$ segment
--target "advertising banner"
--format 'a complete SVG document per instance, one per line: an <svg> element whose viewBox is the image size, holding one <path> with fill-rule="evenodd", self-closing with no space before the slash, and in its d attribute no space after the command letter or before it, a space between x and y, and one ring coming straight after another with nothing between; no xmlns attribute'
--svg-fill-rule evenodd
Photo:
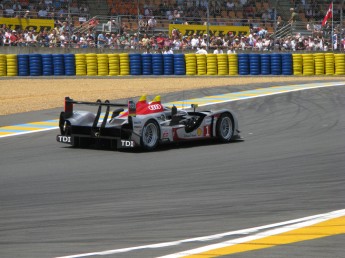
<svg viewBox="0 0 345 258"><path fill-rule="evenodd" d="M54 28L54 20L52 19L39 19L19 18L2 18L1 16L0 21L0 25L5 25L12 30L20 30L18 29L25 30L33 30L38 31L36 32L43 31L45 28L48 32L49 31Z"/></svg>
<svg viewBox="0 0 345 258"><path fill-rule="evenodd" d="M231 32L234 36L241 35L249 35L250 30L250 26L234 26L214 25L210 25L209 28L209 32L210 36L219 36L221 37L226 35ZM182 34L184 36L193 36L191 35L196 34L199 36L203 36L201 35L207 34L207 26L205 25L186 25L174 24L170 24L169 27L169 35L171 35L173 30L175 29L179 30Z"/></svg>

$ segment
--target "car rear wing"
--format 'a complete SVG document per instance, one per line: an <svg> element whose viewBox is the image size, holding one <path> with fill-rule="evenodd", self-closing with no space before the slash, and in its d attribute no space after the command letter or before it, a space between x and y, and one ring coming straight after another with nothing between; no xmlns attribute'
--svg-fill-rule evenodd
<svg viewBox="0 0 345 258"><path fill-rule="evenodd" d="M112 103L111 104L109 100L106 100L103 102L99 99L95 102L80 101L76 101L68 97L65 97L65 101L64 116L65 119L73 115L73 106L74 104L89 105L98 106L98 110L96 116L96 117L93 123L93 128L96 128L98 122L101 115L103 105L104 106L106 106L106 110L102 124L101 128L104 128L109 115L110 109L110 107L127 107L132 112L132 116L135 116L135 106L134 102L130 100L127 104L117 103ZM134 109L133 111L133 107L134 105Z"/></svg>

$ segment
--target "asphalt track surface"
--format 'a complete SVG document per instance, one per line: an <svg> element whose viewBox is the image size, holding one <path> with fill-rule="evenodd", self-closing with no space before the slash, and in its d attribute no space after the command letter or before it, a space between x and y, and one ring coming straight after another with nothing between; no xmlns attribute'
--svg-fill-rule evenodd
<svg viewBox="0 0 345 258"><path fill-rule="evenodd" d="M211 142L165 146L154 152L117 152L102 150L70 148L55 142L56 130L1 139L0 208L0 257L33 258L63 256L154 244L208 235L265 225L345 208L345 86L340 86L301 91L216 105L211 108L230 108L237 113L244 142L225 144L215 144ZM236 258L291 257L339 258L344 256L345 234L326 238L231 255ZM103 257L156 257L202 246L209 243L192 242L163 248L150 248L110 255ZM1 117L2 123L20 123L33 121L56 118L58 110L47 111ZM197 93L190 92L185 96L181 92L162 97L168 100L190 98ZM216 90L208 89L197 94L214 95ZM244 90L232 87L232 91Z"/></svg>

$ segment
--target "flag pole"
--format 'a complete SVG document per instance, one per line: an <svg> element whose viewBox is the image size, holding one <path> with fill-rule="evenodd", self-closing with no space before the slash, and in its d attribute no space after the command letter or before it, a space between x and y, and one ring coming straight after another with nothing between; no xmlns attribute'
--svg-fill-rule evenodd
<svg viewBox="0 0 345 258"><path fill-rule="evenodd" d="M332 4L332 28L331 37L332 51L334 51L334 41L333 43L334 38L333 40L334 35L333 20L334 13L333 10L333 1L331 2Z"/></svg>

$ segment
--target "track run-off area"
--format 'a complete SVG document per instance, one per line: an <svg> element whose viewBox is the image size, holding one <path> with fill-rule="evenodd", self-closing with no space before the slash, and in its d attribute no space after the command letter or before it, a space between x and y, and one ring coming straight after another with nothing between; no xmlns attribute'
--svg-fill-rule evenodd
<svg viewBox="0 0 345 258"><path fill-rule="evenodd" d="M221 144L213 142L191 143L162 146L156 152L128 151L123 152L94 149L78 149L64 146L56 142L58 109L34 112L31 122L20 122L20 116L8 116L13 123L0 127L1 156L0 191L0 257L109 257L144 258L149 257L164 258L191 257L195 258L218 257L253 258L307 257L326 258L343 257L345 236L345 81L333 82L320 82L282 86L255 87L244 90L239 87L230 91L215 89L206 89L199 92L166 94L162 98L167 106L175 105L179 108L189 108L191 104L199 104L199 110L228 108L236 112L244 142ZM48 119L37 120L40 116Z"/></svg>

